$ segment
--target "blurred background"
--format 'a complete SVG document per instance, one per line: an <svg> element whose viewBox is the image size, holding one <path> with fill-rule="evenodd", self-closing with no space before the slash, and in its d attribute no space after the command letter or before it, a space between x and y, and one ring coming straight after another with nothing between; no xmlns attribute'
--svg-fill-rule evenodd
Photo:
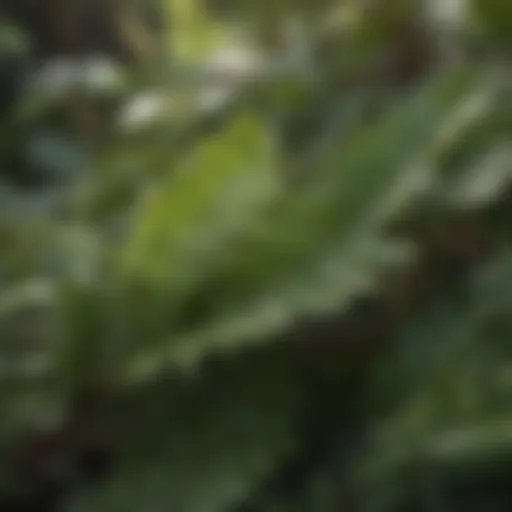
<svg viewBox="0 0 512 512"><path fill-rule="evenodd" d="M148 0L0 0L0 511L7 512L497 512L512 511L512 101L511 97L512 7L510 0Z"/></svg>

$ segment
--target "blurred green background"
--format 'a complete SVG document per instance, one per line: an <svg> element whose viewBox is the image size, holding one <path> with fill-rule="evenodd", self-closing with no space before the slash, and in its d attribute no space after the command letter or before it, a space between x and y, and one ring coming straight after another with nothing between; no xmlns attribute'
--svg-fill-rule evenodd
<svg viewBox="0 0 512 512"><path fill-rule="evenodd" d="M511 0L237 0L49 0L45 2L0 0L0 511L13 512L503 512L512 510L512 146L511 54L512 8Z"/></svg>

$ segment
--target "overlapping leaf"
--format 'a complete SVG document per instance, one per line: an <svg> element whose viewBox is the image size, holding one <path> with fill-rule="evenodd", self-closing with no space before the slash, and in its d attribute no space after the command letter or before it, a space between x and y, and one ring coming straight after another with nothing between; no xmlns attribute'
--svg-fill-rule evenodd
<svg viewBox="0 0 512 512"><path fill-rule="evenodd" d="M510 370L511 355L509 340L511 326L509 316L511 295L509 286L511 267L510 251L506 250L476 276L466 292L465 299L448 300L417 320L397 342L369 389L371 395L379 388L378 415L374 417L371 442L357 474L364 489L375 489L393 485L393 479L414 467L419 469L418 478L434 483L463 469L467 472L505 457L512 452L510 396L512 388L506 378ZM400 503L392 500L383 510L394 510ZM361 489L361 498L371 507L371 499L363 498L368 492ZM431 467L437 467L435 476L428 472ZM398 492L396 500L403 499L403 494Z"/></svg>
<svg viewBox="0 0 512 512"><path fill-rule="evenodd" d="M270 332L286 327L297 315L340 306L344 300L373 286L383 262L405 257L401 251L389 250L390 246L380 238L380 232L394 209L401 207L400 186L410 170L410 164L433 142L436 129L475 86L471 77L464 73L432 85L376 126L364 129L329 156L324 173L316 185L303 192L293 193L277 205L271 204L246 226L243 233L212 269L209 279L205 280L194 299L215 296L215 300L204 299L194 325L176 332L162 333L162 341L168 340L164 348L158 347L154 357L146 346L144 360L135 363L150 374L155 369L154 364L165 364L165 360L194 361L202 352L246 338L259 340ZM176 266L173 270L180 275L187 275ZM196 278L200 275L200 265L195 265ZM214 235L219 241L224 236L218 232ZM215 254L208 253L209 262ZM240 216L233 210L234 218Z"/></svg>

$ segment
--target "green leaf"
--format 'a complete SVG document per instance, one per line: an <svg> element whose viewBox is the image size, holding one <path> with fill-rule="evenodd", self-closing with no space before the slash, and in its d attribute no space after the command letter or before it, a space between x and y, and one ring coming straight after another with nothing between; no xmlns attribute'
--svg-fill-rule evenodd
<svg viewBox="0 0 512 512"><path fill-rule="evenodd" d="M440 477L441 471L481 466L485 459L491 463L506 453L512 453L512 439L509 435L512 389L496 376L509 367L512 355L509 346L510 321L508 312L512 303L512 294L509 286L512 269L511 251L506 249L473 276L464 299L448 300L431 309L430 314L423 314L398 338L384 360L379 365L369 382L368 395L371 399L368 406L374 413L370 420L373 427L367 442L368 450L362 455L354 475L362 492L376 485L393 485L390 480L412 467L434 464Z"/></svg>
<svg viewBox="0 0 512 512"><path fill-rule="evenodd" d="M244 118L232 124L226 132L206 142L191 156L189 161L172 176L159 188L151 190L140 206L132 234L121 255L121 275L125 278L145 281L156 288L165 288L174 298L191 291L200 283L231 245L232 241L263 208L277 199L279 191L278 180L269 140L257 122L249 118Z"/></svg>
<svg viewBox="0 0 512 512"><path fill-rule="evenodd" d="M146 399L157 403L152 417L136 419L147 423L121 457L122 465L97 492L86 493L72 502L68 510L74 512L90 510L110 512L115 510L132 511L159 509L186 512L222 512L244 501L284 461L295 451L297 441L295 428L298 410L297 389L287 364L273 352L262 356L254 353L246 360L236 360L200 374L201 381L185 384L177 401L165 393Z"/></svg>
<svg viewBox="0 0 512 512"><path fill-rule="evenodd" d="M401 205L397 194L410 170L409 164L433 142L437 128L453 111L464 96L474 90L474 82L467 73L459 73L427 87L377 125L365 129L345 143L331 156L323 179L305 191L291 194L279 203L268 208L246 226L242 235L211 271L212 276L201 296L216 298L206 303L195 323L175 333L163 333L154 353L146 346L143 357L132 362L129 375L148 376L168 362L193 363L209 351L238 346L242 340L254 342L286 328L300 315L338 308L348 299L374 286L380 272L391 261L404 262L404 251L388 250L386 241L379 238L381 229L389 219L389 214ZM194 266L196 272L201 272L201 265L196 259ZM225 238L217 233L218 240Z"/></svg>

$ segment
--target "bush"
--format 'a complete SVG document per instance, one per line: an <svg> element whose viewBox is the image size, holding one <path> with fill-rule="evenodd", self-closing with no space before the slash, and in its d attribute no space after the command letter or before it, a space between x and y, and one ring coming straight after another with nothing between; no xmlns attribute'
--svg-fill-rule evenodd
<svg viewBox="0 0 512 512"><path fill-rule="evenodd" d="M158 64L142 66L103 60L56 62L13 59L31 78L3 118L0 278L0 475L0 509L8 510L233 512L451 510L509 510L512 496L506 475L512 464L512 423L509 349L512 264L510 240L510 81L504 32L486 17L487 36L479 30L481 18L422 16L419 4L347 1L272 4L164 1L170 23Z"/></svg>

